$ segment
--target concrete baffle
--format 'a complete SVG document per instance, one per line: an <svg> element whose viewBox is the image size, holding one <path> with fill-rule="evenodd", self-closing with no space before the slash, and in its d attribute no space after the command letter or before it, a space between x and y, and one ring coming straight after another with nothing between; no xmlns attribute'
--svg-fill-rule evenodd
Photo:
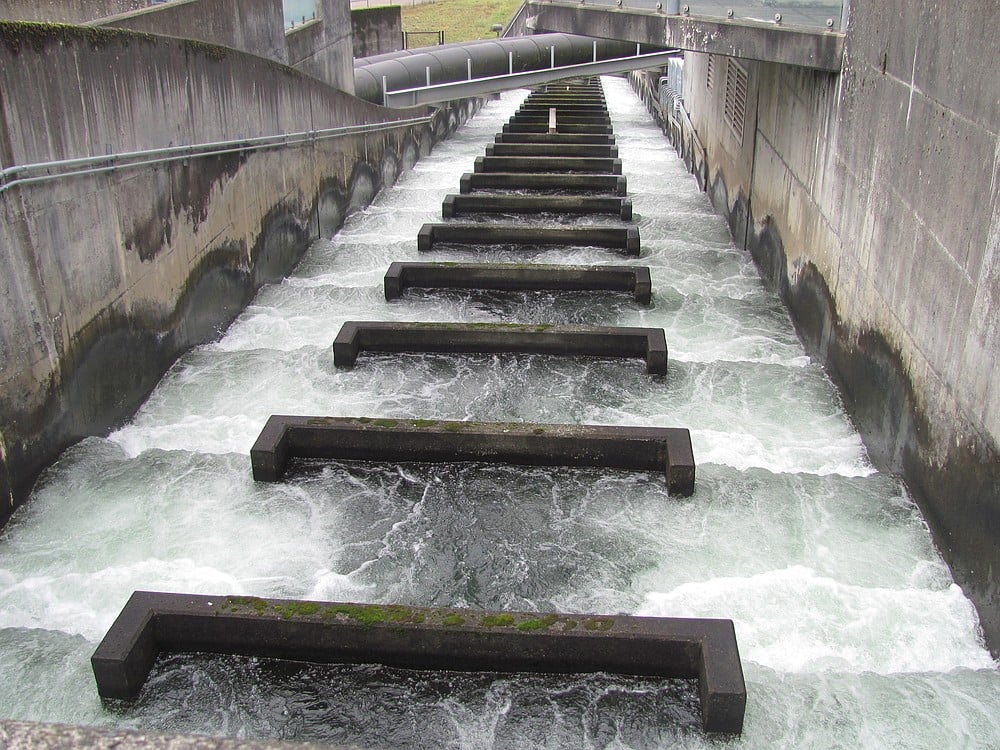
<svg viewBox="0 0 1000 750"><path fill-rule="evenodd" d="M619 615L512 612L380 604L274 599L232 595L205 595L135 591L94 653L91 660L99 695L104 699L129 699L138 696L159 653L195 651L330 664L378 664L407 669L476 672L536 672L562 674L601 672L659 678L698 680L703 731L737 734L742 731L746 700L746 689L733 622L725 619L637 617Z"/></svg>
<svg viewBox="0 0 1000 750"><path fill-rule="evenodd" d="M602 467L613 469L664 472L669 493L686 496L694 492L695 464L689 430L682 428L417 420L273 415L265 425L250 452L254 480L276 482L284 476L290 458L434 463L473 462L542 466Z"/></svg>
<svg viewBox="0 0 1000 750"><path fill-rule="evenodd" d="M622 250L627 255L638 256L640 251L640 240L638 226L532 226L507 224L465 223L448 222L444 223L424 223L418 233L418 252L428 252L440 244L453 245L494 245L595 247Z"/></svg>
<svg viewBox="0 0 1000 750"><path fill-rule="evenodd" d="M410 352L443 353L524 353L566 356L590 356L620 358L640 357L645 359L647 372L652 375L665 375L667 371L667 348L664 331L660 328L622 327L572 325L528 325L505 323L467 323L368 321L347 321L342 326L333 344L335 367L352 367L362 351L389 353Z"/></svg>

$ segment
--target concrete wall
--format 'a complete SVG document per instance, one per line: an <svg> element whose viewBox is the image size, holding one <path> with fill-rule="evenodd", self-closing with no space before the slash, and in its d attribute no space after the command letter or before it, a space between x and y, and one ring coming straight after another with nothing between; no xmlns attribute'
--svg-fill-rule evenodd
<svg viewBox="0 0 1000 750"><path fill-rule="evenodd" d="M136 10L148 6L148 0L5 0L0 6L0 19L61 23L84 23L109 16Z"/></svg>
<svg viewBox="0 0 1000 750"><path fill-rule="evenodd" d="M995 653L1000 649L1000 248L1000 78L988 70L996 55L994 32L1000 25L1000 6L993 0L975 0L959 5L931 0L852 0L842 75L774 64L748 62L747 119L741 144L722 117L726 58L714 57L713 89L706 87L707 55L687 53L684 97L707 160L708 187L717 208L728 217L733 233L786 298L804 341L835 378L878 466L904 475L956 576L979 608L982 624ZM691 160L697 156L683 127L671 127Z"/></svg>
<svg viewBox="0 0 1000 750"><path fill-rule="evenodd" d="M353 52L350 0L317 0L317 19L285 33L281 0L180 0L148 7L146 0L12 0L0 8L0 19L69 23L95 23L95 25L191 39L222 45L288 64L343 91L354 93Z"/></svg>
<svg viewBox="0 0 1000 750"><path fill-rule="evenodd" d="M311 239L335 232L348 212L367 203L382 184L388 183L475 110L467 100L436 114L433 123L315 142L299 147L204 157L9 188L0 194L0 376L0 523L24 497L38 472L66 446L84 436L103 433L132 414L174 358L190 346L216 337L263 284L281 278L296 262ZM0 24L0 157L6 165L386 121L418 114L393 112L350 97L285 66L229 49L172 38L85 27L35 26L27 39L22 24Z"/></svg>
<svg viewBox="0 0 1000 750"><path fill-rule="evenodd" d="M177 0L133 12L102 19L95 24L158 34L193 39L230 47L281 62L288 62L288 53L284 35L282 5L281 0Z"/></svg>
<svg viewBox="0 0 1000 750"><path fill-rule="evenodd" d="M352 10L351 15L353 38L353 52L355 59L399 51L403 48L402 39L401 8L397 5L372 8L363 8Z"/></svg>
<svg viewBox="0 0 1000 750"><path fill-rule="evenodd" d="M317 0L317 18L315 22L296 27L287 32L290 64L298 70L320 79L341 90L350 93L354 92L353 48L350 0Z"/></svg>

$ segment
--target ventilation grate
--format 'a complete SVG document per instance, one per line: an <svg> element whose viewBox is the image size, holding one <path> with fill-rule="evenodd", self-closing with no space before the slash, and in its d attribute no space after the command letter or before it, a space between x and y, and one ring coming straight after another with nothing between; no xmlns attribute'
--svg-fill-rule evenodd
<svg viewBox="0 0 1000 750"><path fill-rule="evenodd" d="M708 89L712 89L714 66L714 55L709 54L707 63L706 86Z"/></svg>
<svg viewBox="0 0 1000 750"><path fill-rule="evenodd" d="M745 68L734 60L730 59L727 66L726 77L724 118L732 129L738 141L742 146L744 127L748 81L748 74Z"/></svg>

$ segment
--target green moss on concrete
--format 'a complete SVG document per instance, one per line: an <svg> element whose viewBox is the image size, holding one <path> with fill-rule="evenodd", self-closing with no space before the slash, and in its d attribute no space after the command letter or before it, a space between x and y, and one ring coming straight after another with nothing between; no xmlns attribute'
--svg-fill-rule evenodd
<svg viewBox="0 0 1000 750"><path fill-rule="evenodd" d="M238 612L244 609L250 609L259 615L263 614L266 610L268 606L267 600L257 597L248 596L244 597L231 597L223 604L223 608L232 612Z"/></svg>
<svg viewBox="0 0 1000 750"><path fill-rule="evenodd" d="M560 620L560 616L553 614L549 614L541 618L525 620L517 624L516 628L520 631L527 632L548 629Z"/></svg>
<svg viewBox="0 0 1000 750"><path fill-rule="evenodd" d="M398 420L390 419L376 419L372 422L373 426L385 428L391 428L395 427L399 424Z"/></svg>
<svg viewBox="0 0 1000 750"><path fill-rule="evenodd" d="M320 614L325 618L330 618L344 616L361 624L369 627L380 624L422 624L425 620L425 614L402 605L385 605L335 604L323 608Z"/></svg>
<svg viewBox="0 0 1000 750"><path fill-rule="evenodd" d="M413 324L415 328L430 329L442 329L457 328L471 330L479 330L488 331L492 330L501 331L542 332L552 328L552 324L529 324L507 323L478 322L470 323L421 322Z"/></svg>
<svg viewBox="0 0 1000 750"><path fill-rule="evenodd" d="M450 627L465 625L465 620L462 616L452 613L444 616L442 619L442 625Z"/></svg>
<svg viewBox="0 0 1000 750"><path fill-rule="evenodd" d="M321 609L321 605L311 602L298 602L296 601L274 606L275 611L279 613L284 619L289 619L293 617L306 617L318 614Z"/></svg>
<svg viewBox="0 0 1000 750"><path fill-rule="evenodd" d="M498 627L509 627L513 625L515 621L513 616L502 612L501 614L487 615L480 618L479 623L480 626L489 628Z"/></svg>
<svg viewBox="0 0 1000 750"><path fill-rule="evenodd" d="M611 630L614 624L614 620L607 618L588 618L583 621L583 626L586 630L590 631L605 632Z"/></svg>
<svg viewBox="0 0 1000 750"><path fill-rule="evenodd" d="M96 50L112 44L125 44L133 40L156 41L157 37L151 34L92 26L82 26L66 24L19 21L0 21L0 42L16 55L26 48L30 48L36 52L42 52L48 47L55 44L71 45L75 42L84 42Z"/></svg>
<svg viewBox="0 0 1000 750"><path fill-rule="evenodd" d="M220 61L226 58L232 50L227 47L191 39L184 39L183 44L186 51L203 55L215 61Z"/></svg>

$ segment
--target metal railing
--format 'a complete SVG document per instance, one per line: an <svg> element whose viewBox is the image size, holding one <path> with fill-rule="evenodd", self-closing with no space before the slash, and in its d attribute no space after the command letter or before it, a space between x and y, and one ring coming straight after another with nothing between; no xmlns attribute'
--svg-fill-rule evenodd
<svg viewBox="0 0 1000 750"><path fill-rule="evenodd" d="M442 30L434 30L432 31L403 31L403 45L404 49L418 48L428 46L445 45L445 32ZM425 37L433 37L435 41L425 45L418 44L417 47L412 47L410 40L412 36L418 39Z"/></svg>
<svg viewBox="0 0 1000 750"><path fill-rule="evenodd" d="M668 15L680 15L742 22L763 23L821 30L845 30L848 5L844 0L580 0L581 4L616 7L626 9L654 11Z"/></svg>
<svg viewBox="0 0 1000 750"><path fill-rule="evenodd" d="M423 116L385 122L339 127L182 146L175 146L99 156L84 157L13 166L0 170L0 193L16 186L33 184L70 177L106 173L118 170L198 158L306 145L328 139L413 126L428 123L434 115Z"/></svg>

